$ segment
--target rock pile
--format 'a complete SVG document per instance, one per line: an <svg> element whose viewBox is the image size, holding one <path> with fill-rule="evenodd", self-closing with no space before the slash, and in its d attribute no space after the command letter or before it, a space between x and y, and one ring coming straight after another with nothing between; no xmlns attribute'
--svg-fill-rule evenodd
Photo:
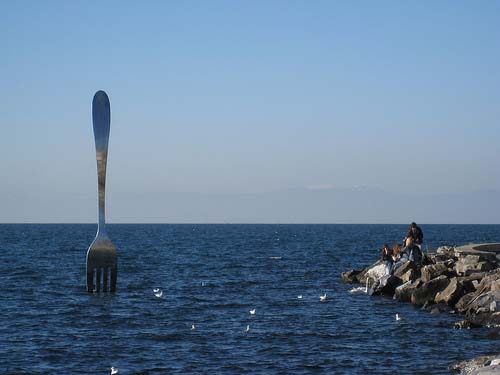
<svg viewBox="0 0 500 375"><path fill-rule="evenodd" d="M369 285L369 292L373 295L379 294L392 296L397 300L411 303L415 305L429 307L432 312L448 311L465 315L465 320L456 325L460 328L482 326L491 326L500 327L500 244L484 244L457 247L444 246L439 248L435 254L426 254L420 265L410 261L399 266L391 275L386 275L386 265L380 261L361 270L350 270L341 274L342 280L348 283L358 283Z"/></svg>

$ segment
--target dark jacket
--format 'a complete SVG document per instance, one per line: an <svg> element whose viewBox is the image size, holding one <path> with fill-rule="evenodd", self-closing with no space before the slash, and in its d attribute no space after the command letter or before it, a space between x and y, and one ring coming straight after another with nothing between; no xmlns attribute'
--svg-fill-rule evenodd
<svg viewBox="0 0 500 375"><path fill-rule="evenodd" d="M408 233L406 237L408 238L412 238L413 242L416 244L421 245L423 240L423 233L420 227L418 226L417 225L415 232L413 232L411 226L409 229Z"/></svg>
<svg viewBox="0 0 500 375"><path fill-rule="evenodd" d="M384 261L387 261L392 263L393 261L392 254L393 252L389 248L387 252L385 249L382 249L382 258L380 258Z"/></svg>

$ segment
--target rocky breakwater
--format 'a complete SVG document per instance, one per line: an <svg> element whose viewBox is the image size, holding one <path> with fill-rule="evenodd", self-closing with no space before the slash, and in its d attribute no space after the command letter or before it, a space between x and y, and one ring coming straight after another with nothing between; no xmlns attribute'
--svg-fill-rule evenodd
<svg viewBox="0 0 500 375"><path fill-rule="evenodd" d="M468 328L484 326L491 327L500 327L500 242L489 244L478 244L456 247L443 246L437 249L436 253L425 255L420 263L409 261L401 264L388 275L385 262L379 261L365 269L345 271L341 275L343 281L349 283L360 283L367 286L368 293L372 295L388 295L399 301L408 302L434 313L449 312L463 315L465 319L455 324L456 328ZM482 357L452 365L450 369L463 374L476 375L485 375L500 374L500 354L488 357Z"/></svg>
<svg viewBox="0 0 500 375"><path fill-rule="evenodd" d="M386 266L381 260L361 270L350 270L341 274L342 280L348 283L360 283L368 286L367 290L373 295L377 294L391 296L398 301L409 302L417 306L421 306L433 313L446 312L462 314L465 319L457 324L458 328L483 326L500 327L500 243L492 244L479 244L456 247L442 246L434 253L425 255L420 263L408 261L399 265L391 274L387 274Z"/></svg>

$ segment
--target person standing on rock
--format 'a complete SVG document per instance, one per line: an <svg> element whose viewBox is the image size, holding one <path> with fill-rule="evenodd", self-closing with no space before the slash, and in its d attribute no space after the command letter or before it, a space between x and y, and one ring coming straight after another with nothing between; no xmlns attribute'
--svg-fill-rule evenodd
<svg viewBox="0 0 500 375"><path fill-rule="evenodd" d="M421 249L422 249L423 236L423 233L420 227L414 222L412 222L410 226L409 230L405 238L405 245L408 247L410 243L416 245Z"/></svg>

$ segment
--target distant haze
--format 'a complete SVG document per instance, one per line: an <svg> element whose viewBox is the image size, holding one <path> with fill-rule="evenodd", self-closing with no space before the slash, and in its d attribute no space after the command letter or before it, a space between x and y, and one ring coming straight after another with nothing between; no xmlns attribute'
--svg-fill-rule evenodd
<svg viewBox="0 0 500 375"><path fill-rule="evenodd" d="M97 181L91 115L92 95L101 88L108 93L111 104L111 127L107 193L107 216L109 222L159 222L408 223L412 221L431 223L500 223L500 157L500 2L378 2L325 1L303 2L282 1L114 2L4 2L0 2L2 54L0 61L0 222L97 222Z"/></svg>

